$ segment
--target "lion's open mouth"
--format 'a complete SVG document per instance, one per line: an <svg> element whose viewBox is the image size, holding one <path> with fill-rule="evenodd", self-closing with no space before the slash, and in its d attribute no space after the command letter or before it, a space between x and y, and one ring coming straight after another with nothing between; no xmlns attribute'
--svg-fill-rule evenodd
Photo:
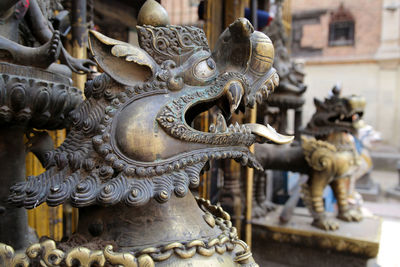
<svg viewBox="0 0 400 267"><path fill-rule="evenodd" d="M363 115L363 112L361 111L354 111L346 115L345 114L341 114L333 116L331 116L328 120L333 124L338 126L351 127L356 124L360 121Z"/></svg>
<svg viewBox="0 0 400 267"><path fill-rule="evenodd" d="M267 142L271 143L282 144L290 143L294 137L282 135L276 132L274 128L269 125L265 125L253 123L240 124L232 119L232 113L245 112L246 100L243 94L243 89L237 84L233 82L228 87L221 96L210 101L201 101L189 107L184 115L186 124L190 127L192 131L202 133L213 134L217 136L224 135L228 136L232 135L236 135L238 139L251 139L253 143L256 142L263 143ZM207 131L205 131L204 126L199 122L206 111L211 111L215 114L214 118L209 124Z"/></svg>
<svg viewBox="0 0 400 267"><path fill-rule="evenodd" d="M264 82L253 83L252 88L243 77L243 75L235 73L224 73L219 76L215 83L205 88L199 88L188 90L183 94L167 103L157 115L157 120L166 133L193 146L193 149L203 153L207 153L209 159L223 159L232 158L240 162L244 165L258 169L261 168L248 148L250 146L256 142L264 143L269 142L279 144L284 144L289 143L293 140L294 136L285 136L278 133L271 126L252 123L240 124L232 119L232 114L241 111L245 111L245 106L251 106L250 102L254 100L254 96L262 93L262 97L266 97L274 89L270 78L274 76L274 70L268 74L269 79L263 79ZM214 119L209 123L208 127L201 123L202 114L208 110L211 114L215 114Z"/></svg>

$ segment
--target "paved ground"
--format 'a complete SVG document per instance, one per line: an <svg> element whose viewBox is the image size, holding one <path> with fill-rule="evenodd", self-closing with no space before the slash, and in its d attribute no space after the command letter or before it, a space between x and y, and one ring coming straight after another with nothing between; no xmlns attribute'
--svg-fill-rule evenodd
<svg viewBox="0 0 400 267"><path fill-rule="evenodd" d="M378 265L385 267L400 267L400 252L399 248L400 232L400 200L386 197L385 195L386 189L393 188L398 184L398 173L394 171L384 171L374 170L372 174L372 178L381 185L382 190L382 194L377 202L365 202L364 206L366 210L382 217L383 221L382 226L380 248L377 260Z"/></svg>

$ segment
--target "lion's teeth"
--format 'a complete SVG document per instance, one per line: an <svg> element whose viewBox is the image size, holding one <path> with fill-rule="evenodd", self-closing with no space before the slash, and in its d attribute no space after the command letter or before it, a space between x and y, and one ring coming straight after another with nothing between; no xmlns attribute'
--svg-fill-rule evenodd
<svg viewBox="0 0 400 267"><path fill-rule="evenodd" d="M264 125L253 123L248 123L250 124L246 124L246 127L250 129L252 134L256 135L258 138L262 138L256 142L272 142L278 144L286 144L292 142L294 138L294 136L287 136L277 133L275 129L269 125L266 126Z"/></svg>
<svg viewBox="0 0 400 267"><path fill-rule="evenodd" d="M235 130L235 132L240 132L240 124L239 126L238 122L235 122L234 126Z"/></svg>
<svg viewBox="0 0 400 267"><path fill-rule="evenodd" d="M216 132L216 127L214 123L211 123L209 127L209 132L214 133Z"/></svg>
<svg viewBox="0 0 400 267"><path fill-rule="evenodd" d="M251 134L251 129L249 127L245 126L246 130L247 135L248 134Z"/></svg>
<svg viewBox="0 0 400 267"><path fill-rule="evenodd" d="M226 122L224 116L220 113L217 114L216 127L216 132L218 132L223 133L227 131L227 127Z"/></svg>
<svg viewBox="0 0 400 267"><path fill-rule="evenodd" d="M261 89L261 91L263 95L263 96L265 99L268 98L269 94L269 91L266 85L263 85Z"/></svg>
<svg viewBox="0 0 400 267"><path fill-rule="evenodd" d="M263 97L261 92L257 92L256 95L255 94L257 104L261 105L263 101Z"/></svg>
<svg viewBox="0 0 400 267"><path fill-rule="evenodd" d="M242 85L238 82L232 82L229 86L227 93L228 100L230 103L230 112L233 113L238 107L241 101L243 94L243 89Z"/></svg>

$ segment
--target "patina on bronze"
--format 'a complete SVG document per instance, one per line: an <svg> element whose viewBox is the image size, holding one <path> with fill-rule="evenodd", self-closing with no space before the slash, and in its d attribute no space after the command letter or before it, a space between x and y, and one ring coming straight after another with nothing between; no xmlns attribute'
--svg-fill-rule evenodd
<svg viewBox="0 0 400 267"><path fill-rule="evenodd" d="M0 161L0 180L2 185L0 189L0 241L11 245L16 249L21 249L31 242L28 232L27 216L25 211L13 207L7 204L7 196L9 192L9 186L17 182L25 181L25 156L28 151L32 151L38 157L41 162L45 162L45 153L53 148L53 143L46 132L37 130L50 129L48 130L61 129L69 126L68 113L78 105L82 99L80 91L72 86L70 77L71 71L68 67L56 64L52 64L61 56L62 61L68 64L73 71L88 71L87 66L91 61L72 58L62 47L59 32L53 30L48 20L42 13L36 0L26 1L5 0L0 3L0 131L1 138ZM39 47L32 47L21 44L23 39L30 39L19 31L22 20L29 29L31 37L41 44ZM26 135L28 142L24 144L24 135Z"/></svg>
<svg viewBox="0 0 400 267"><path fill-rule="evenodd" d="M294 138L279 135L271 127L251 125L227 126L226 122L232 113L254 102L255 95L261 91L271 92L278 83L278 76L272 66L274 50L268 36L254 30L246 19L238 19L221 36L214 52L210 52L203 30L194 27L165 25L161 26L141 25L137 26L140 48L107 37L93 30L90 34L90 48L97 63L105 73L88 82L85 89L86 100L71 113L73 125L64 143L57 149L47 154L47 172L12 187L9 201L19 207L32 208L44 202L54 206L70 201L73 206L80 208L79 224L77 232L70 241L60 244L57 249L51 240L29 247L25 257L11 252L11 247L3 246L0 252L3 261L35 262L40 259L53 266L72 265L77 262L86 267L95 262L100 266L187 266L189 262L193 266L257 266L253 261L248 246L239 239L227 213L203 199L195 200L189 189L198 186L200 172L208 160L234 158L251 167L261 168L247 147L257 141L269 140L279 143L288 143ZM216 105L220 111L216 124L207 133L191 127L195 117ZM162 7L151 1L158 8ZM168 21L162 18L157 21Z"/></svg>
<svg viewBox="0 0 400 267"><path fill-rule="evenodd" d="M348 180L360 167L361 156L356 150L353 135L357 129L364 111L365 101L363 97L353 95L348 97L340 97L340 87L334 87L330 96L323 101L315 99L316 111L307 126L301 131L308 136L303 136L301 145L283 148L271 145L257 144L255 148L257 158L265 169L272 169L292 171L308 174L309 178L298 185L302 187L302 198L314 218L313 225L324 230L334 230L339 227L338 223L325 215L322 195L326 186L330 185L338 202L339 211L338 218L345 221L358 221L362 219L361 213L348 205ZM297 200L290 201L280 218L285 222L289 220L291 211ZM295 199L296 195L291 197Z"/></svg>

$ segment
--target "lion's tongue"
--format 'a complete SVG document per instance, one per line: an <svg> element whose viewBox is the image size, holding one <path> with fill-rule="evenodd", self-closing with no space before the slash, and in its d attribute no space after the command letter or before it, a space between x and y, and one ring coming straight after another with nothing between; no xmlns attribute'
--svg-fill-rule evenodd
<svg viewBox="0 0 400 267"><path fill-rule="evenodd" d="M294 136L288 136L277 133L275 129L269 125L267 123L267 126L260 124L253 123L244 124L250 129L252 133L260 138L256 141L260 143L269 142L270 142L278 144L286 144L292 142L294 138Z"/></svg>

